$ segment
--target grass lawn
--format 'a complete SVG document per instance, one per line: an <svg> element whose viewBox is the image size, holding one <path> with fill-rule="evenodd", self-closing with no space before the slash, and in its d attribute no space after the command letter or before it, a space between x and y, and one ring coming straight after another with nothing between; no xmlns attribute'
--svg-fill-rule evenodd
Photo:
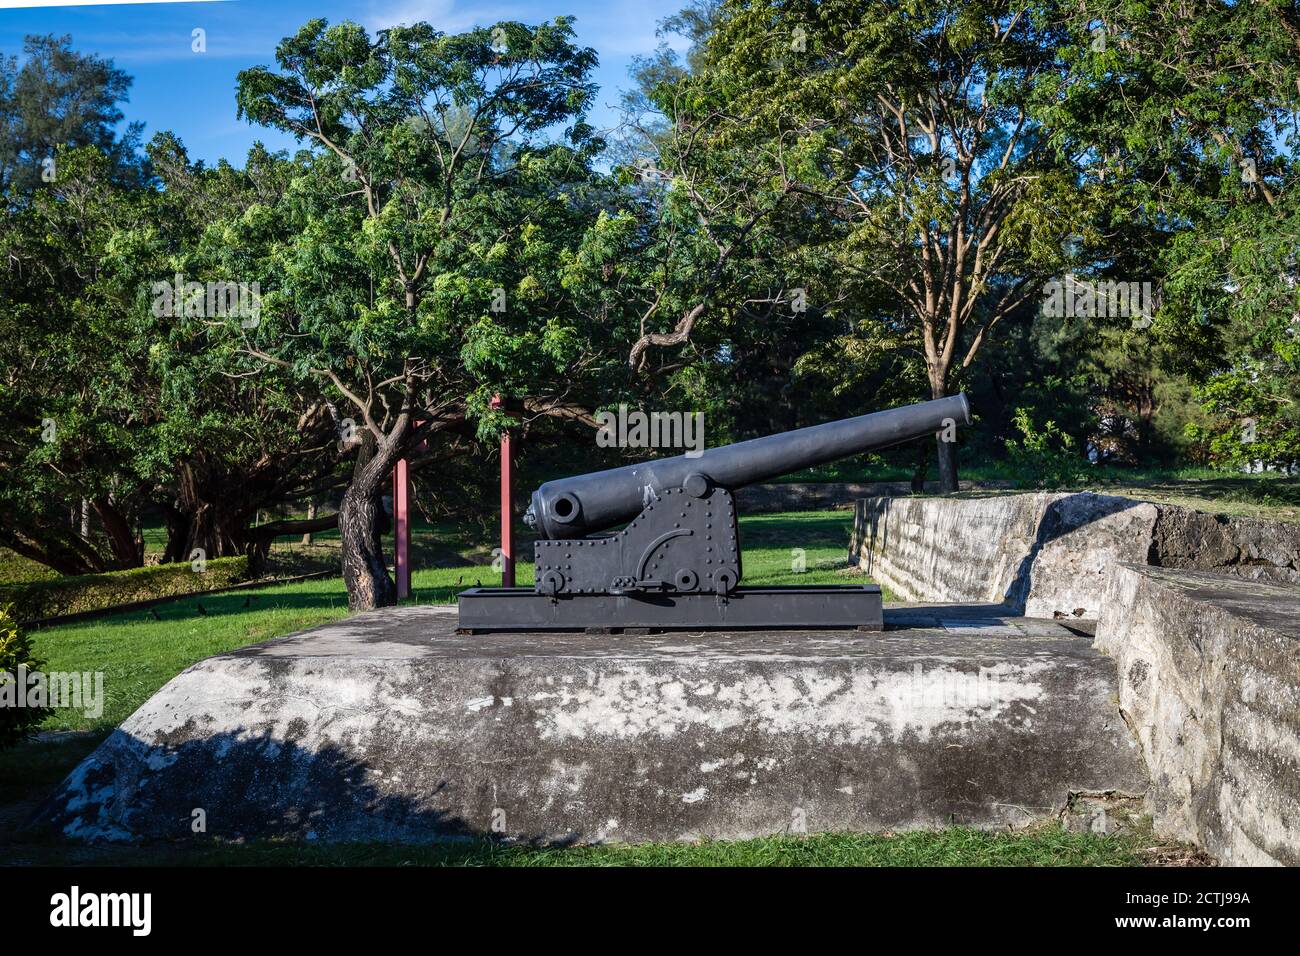
<svg viewBox="0 0 1300 956"><path fill-rule="evenodd" d="M209 846L91 847L21 844L10 847L12 862L32 865L77 864L117 866L179 865L194 866L429 866L452 867L783 867L828 866L850 867L1007 866L1097 866L1204 865L1204 859L1192 850L1155 843L1144 831L1110 836L1070 832L1055 822L1024 831L991 833L963 827L889 835L833 834L765 838L752 840L556 848L513 846L480 841L414 847L371 844L321 845L279 843Z"/></svg>
<svg viewBox="0 0 1300 956"><path fill-rule="evenodd" d="M81 847L13 841L12 832L56 784L118 724L179 671L206 657L334 620L348 613L342 579L332 577L253 590L185 597L145 610L32 631L35 650L50 671L103 671L106 700L104 715L92 720L72 711L58 711L43 724L43 735L0 754L0 857L16 863L127 865L174 863L201 865L463 865L467 866L850 865L1133 865L1185 861L1184 850L1160 846L1140 832L1117 836L1072 833L1055 824L1014 833L986 833L962 828L888 836L820 835L733 842L543 849L478 842L435 847L327 846L278 843L197 847ZM747 584L848 583L866 580L845 562L852 512L838 511L751 516L740 519L745 579ZM461 588L498 580L490 565L492 542L460 529L422 527L416 530L416 551L444 565L414 571L413 603L451 603ZM793 574L794 549L802 549L806 573ZM517 576L520 584L532 582L532 564L521 564Z"/></svg>
<svg viewBox="0 0 1300 956"><path fill-rule="evenodd" d="M916 832L894 835L824 834L801 837L774 837L743 841L706 841L701 843L625 845L547 849L477 843L458 846L403 848L380 846L341 847L251 847L246 859L241 847L203 850L195 860L216 865L285 863L291 858L295 865L424 865L541 867L586 866L1128 866L1175 860L1167 848L1154 848L1144 834L1105 837L1069 831L1054 823L1018 833L989 833L958 826L937 832Z"/></svg>
<svg viewBox="0 0 1300 956"><path fill-rule="evenodd" d="M1101 493L1127 496L1219 514L1300 523L1300 479L1272 475L1218 476L1170 480L1158 479L1126 484L1122 482L1103 485L1093 489Z"/></svg>
<svg viewBox="0 0 1300 956"><path fill-rule="evenodd" d="M1091 492L1104 495L1112 495L1176 506L1211 514L1276 521L1291 524L1300 524L1300 479L1272 476L1240 476L1232 478L1164 479L1136 482L1097 482L1062 488L1022 490L1045 490L1055 492ZM975 489L952 494L957 498L984 498L1019 493L1005 489Z"/></svg>

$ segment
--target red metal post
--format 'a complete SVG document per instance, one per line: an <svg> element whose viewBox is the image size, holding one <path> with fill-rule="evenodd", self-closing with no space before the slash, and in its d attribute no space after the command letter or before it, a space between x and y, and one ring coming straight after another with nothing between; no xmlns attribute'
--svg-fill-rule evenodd
<svg viewBox="0 0 1300 956"><path fill-rule="evenodd" d="M394 466L392 498L396 588L398 601L410 596L410 541L411 533L410 510L410 495L411 485L408 458L400 458ZM413 450L420 453L428 449L427 440L421 440ZM425 423L421 420L414 420L413 427L417 432Z"/></svg>
<svg viewBox="0 0 1300 956"><path fill-rule="evenodd" d="M409 502L410 481L407 458L397 460L394 470L393 513L395 540L395 571L397 598L403 600L410 596L410 535Z"/></svg>
<svg viewBox="0 0 1300 956"><path fill-rule="evenodd" d="M502 563L502 587L515 587L515 556L514 551L512 509L513 481L513 459L514 445L511 434L507 432L502 436L501 449L501 539Z"/></svg>
<svg viewBox="0 0 1300 956"><path fill-rule="evenodd" d="M501 442L501 481L500 485L501 505L501 567L503 587L515 587L515 557L513 535L512 499L513 495L513 443L511 433L505 432ZM500 408L504 404L499 393L490 402L491 407Z"/></svg>

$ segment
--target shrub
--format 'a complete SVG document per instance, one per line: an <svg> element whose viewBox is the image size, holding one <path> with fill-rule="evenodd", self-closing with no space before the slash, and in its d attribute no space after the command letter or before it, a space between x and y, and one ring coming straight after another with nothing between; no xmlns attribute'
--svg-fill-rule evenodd
<svg viewBox="0 0 1300 956"><path fill-rule="evenodd" d="M225 587L251 580L247 556L208 560L202 572L195 571L188 562L150 566L108 573L65 577L50 580L26 582L0 589L0 598L13 604L16 620L26 621L107 608L123 604L201 592Z"/></svg>
<svg viewBox="0 0 1300 956"><path fill-rule="evenodd" d="M16 688L20 666L25 666L28 671L38 670L42 663L33 657L28 639L22 633L13 617L9 606L2 606L0 610L0 685L11 684ZM0 691L0 750L10 746L25 736L46 717L48 709L17 705L17 695L10 696L11 687Z"/></svg>
<svg viewBox="0 0 1300 956"><path fill-rule="evenodd" d="M1027 408L1016 408L1013 418L1014 423L1023 436L1021 441L1007 441L1007 450L1010 461L1023 478L1038 487L1052 489L1086 483L1090 477L1089 464L1076 448L1074 439L1062 430L1052 421L1047 421L1041 429L1036 427Z"/></svg>

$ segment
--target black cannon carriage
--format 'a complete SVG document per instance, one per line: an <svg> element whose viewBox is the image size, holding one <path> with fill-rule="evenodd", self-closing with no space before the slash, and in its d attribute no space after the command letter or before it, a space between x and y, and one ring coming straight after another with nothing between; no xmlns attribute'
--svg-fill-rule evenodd
<svg viewBox="0 0 1300 956"><path fill-rule="evenodd" d="M467 632L492 631L649 629L653 630L854 628L877 631L884 626L880 589L873 585L741 587L742 562L733 492L742 487L870 450L887 447L970 422L970 405L963 394L677 456L546 482L534 492L524 520L541 535L535 546L535 586L530 588L472 588L459 594L459 627Z"/></svg>

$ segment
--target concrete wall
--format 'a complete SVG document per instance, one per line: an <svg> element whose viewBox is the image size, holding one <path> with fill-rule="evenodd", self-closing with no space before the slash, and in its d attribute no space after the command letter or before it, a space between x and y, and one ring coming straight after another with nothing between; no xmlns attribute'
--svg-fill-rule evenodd
<svg viewBox="0 0 1300 956"><path fill-rule="evenodd" d="M421 842L472 835L548 843L749 838L777 833L887 831L964 824L999 830L1055 817L1082 796L1141 793L1148 784L1140 753L1113 705L1117 689L1114 662L1052 621L1026 621L951 608L901 611L908 628L884 634L761 631L624 635L541 633L460 635L455 609L408 605L359 614L317 629L203 660L172 679L77 768L38 813L32 828L90 841L284 838L348 842ZM206 833L191 832L192 809L206 810Z"/></svg>
<svg viewBox="0 0 1300 956"><path fill-rule="evenodd" d="M871 498L857 502L851 554L872 577L903 600L1003 603L1032 617L1098 618L1107 571L1115 564L1128 563L1218 571L1275 583L1300 583L1300 526L1203 514L1190 509L1091 493L1027 493L975 498Z"/></svg>
<svg viewBox="0 0 1300 956"><path fill-rule="evenodd" d="M1229 865L1300 864L1300 590L1218 574L1119 565L1107 578L1095 646L1117 659L1121 712L1138 740L1152 778L1148 801L1159 833L1201 845Z"/></svg>
<svg viewBox="0 0 1300 956"><path fill-rule="evenodd" d="M886 496L905 496L912 492L908 481L862 483L840 482L786 482L756 484L739 489L735 494L739 513L746 514L853 508L857 499ZM977 482L961 481L960 490L991 489L1010 486L1008 482ZM928 482L926 492L938 491L936 482Z"/></svg>
<svg viewBox="0 0 1300 956"><path fill-rule="evenodd" d="M1197 843L1227 865L1300 864L1300 556L1300 526L1203 514L1189 509L1102 495L1041 493L982 498L874 498L857 503L852 553L876 581L908 600L1000 603L1034 617L1096 618L1096 647L1117 660L1120 712L1141 748L1152 782L1146 800L1160 835Z"/></svg>

